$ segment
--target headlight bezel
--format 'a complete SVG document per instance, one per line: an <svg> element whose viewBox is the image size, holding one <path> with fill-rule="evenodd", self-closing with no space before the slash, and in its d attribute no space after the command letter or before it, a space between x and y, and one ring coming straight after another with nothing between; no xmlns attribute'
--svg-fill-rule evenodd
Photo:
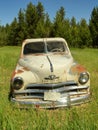
<svg viewBox="0 0 98 130"><path fill-rule="evenodd" d="M89 73L87 72L84 72L80 73L78 80L79 83L82 84L82 85L87 83L89 79Z"/></svg>
<svg viewBox="0 0 98 130"><path fill-rule="evenodd" d="M21 77L15 77L12 82L13 89L17 90L21 89L24 83L23 78Z"/></svg>

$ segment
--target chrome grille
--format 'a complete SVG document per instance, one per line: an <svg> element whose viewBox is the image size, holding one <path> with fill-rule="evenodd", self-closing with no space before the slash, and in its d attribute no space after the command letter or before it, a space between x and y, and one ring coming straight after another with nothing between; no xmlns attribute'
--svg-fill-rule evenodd
<svg viewBox="0 0 98 130"><path fill-rule="evenodd" d="M87 94L87 91L89 87L87 86L78 86L78 84L74 82L62 82L64 83L52 84L30 84L26 86L25 90L17 91L14 92L16 98L17 97L18 97L22 99L39 99L44 100L44 93L46 92L50 92L48 91L52 92L56 92L61 94L61 97L63 97L67 94L68 94L73 97L76 96L80 95Z"/></svg>

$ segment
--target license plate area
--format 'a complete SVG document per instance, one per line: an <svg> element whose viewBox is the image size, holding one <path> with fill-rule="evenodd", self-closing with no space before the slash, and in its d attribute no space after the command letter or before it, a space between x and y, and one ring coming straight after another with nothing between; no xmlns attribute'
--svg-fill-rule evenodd
<svg viewBox="0 0 98 130"><path fill-rule="evenodd" d="M56 101L60 99L61 95L60 93L56 92L44 92L44 100L52 101Z"/></svg>

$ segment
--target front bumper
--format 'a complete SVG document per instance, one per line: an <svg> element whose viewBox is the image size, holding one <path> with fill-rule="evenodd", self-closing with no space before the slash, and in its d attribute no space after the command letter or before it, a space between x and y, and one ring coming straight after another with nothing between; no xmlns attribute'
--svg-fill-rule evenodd
<svg viewBox="0 0 98 130"><path fill-rule="evenodd" d="M17 102L19 104L24 105L31 106L35 108L37 107L40 108L50 108L65 107L69 107L74 105L78 105L89 101L90 94L89 90L89 86L78 86L76 83L72 82L64 82L66 83L52 84L29 84L26 88L25 90L15 91L11 94L14 95L10 97L11 101L13 102Z"/></svg>
<svg viewBox="0 0 98 130"><path fill-rule="evenodd" d="M70 100L70 96L68 96L64 98L60 99L62 100L56 101L31 101L19 100L18 98L18 100L14 98L11 98L12 103L13 102L16 102L20 104L21 106L24 105L29 105L27 107L31 106L30 107L32 106L34 108L54 108L65 107L69 107L75 105L77 105L88 102L89 100L90 95L89 94L84 96L71 99Z"/></svg>

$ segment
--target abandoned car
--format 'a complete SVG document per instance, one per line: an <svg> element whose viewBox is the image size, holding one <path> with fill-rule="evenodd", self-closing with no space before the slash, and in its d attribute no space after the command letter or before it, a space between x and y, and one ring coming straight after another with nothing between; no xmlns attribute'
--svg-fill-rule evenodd
<svg viewBox="0 0 98 130"><path fill-rule="evenodd" d="M16 102L21 105L24 104L28 104L25 106L29 106L41 108L51 108L64 107L81 104L86 102L89 100L90 94L90 78L89 73L84 67L79 64L75 62L68 47L66 40L62 38L39 38L35 39L27 39L23 41L20 57L11 78L10 88L10 92L9 96L11 101Z"/></svg>

